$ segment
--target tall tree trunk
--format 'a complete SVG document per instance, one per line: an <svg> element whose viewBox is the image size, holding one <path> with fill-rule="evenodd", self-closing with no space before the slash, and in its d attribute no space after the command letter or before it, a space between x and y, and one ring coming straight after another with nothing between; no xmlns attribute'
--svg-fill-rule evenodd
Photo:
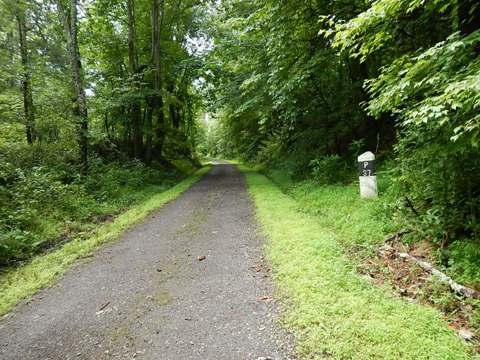
<svg viewBox="0 0 480 360"><path fill-rule="evenodd" d="M138 69L136 47L135 21L134 0L127 0L128 24L128 46L129 68L131 76L133 76L137 73ZM143 143L141 131L141 107L138 101L136 100L131 104L130 111L132 134L133 155L137 159L141 159Z"/></svg>
<svg viewBox="0 0 480 360"><path fill-rule="evenodd" d="M172 124L173 128L178 129L180 124L179 119L177 108L172 104L169 104L169 111L170 117Z"/></svg>
<svg viewBox="0 0 480 360"><path fill-rule="evenodd" d="M151 103L147 105L147 109L145 117L145 131L146 135L145 146L145 152L144 157L145 163L149 164L151 162L152 158L152 142L153 136L152 131L152 123L153 111L154 105L150 102Z"/></svg>
<svg viewBox="0 0 480 360"><path fill-rule="evenodd" d="M80 159L83 172L86 173L88 169L88 115L85 91L84 88L84 79L79 50L77 24L78 24L77 7L78 0L70 0L69 4L70 6L69 12L67 12L61 0L56 0L59 16L63 24L65 39L66 37L71 69L71 74L75 95L75 111L78 136L78 140L80 151Z"/></svg>
<svg viewBox="0 0 480 360"><path fill-rule="evenodd" d="M158 31L158 44L156 65L156 81L158 82L156 86L156 90L158 91L157 106L157 151L160 157L162 157L162 152L166 131L165 121L163 108L164 106L163 96L161 94L162 85L161 64L161 36L163 27L163 23L165 15L165 0L160 0L160 8L159 10L161 15L160 20Z"/></svg>
<svg viewBox="0 0 480 360"><path fill-rule="evenodd" d="M107 138L110 139L109 126L108 117L108 113L109 112L105 111L104 116L104 128L107 135Z"/></svg>
<svg viewBox="0 0 480 360"><path fill-rule="evenodd" d="M177 108L174 103L170 100L169 103L169 119L171 123L173 128L178 129L179 127L179 121L178 112ZM168 86L168 90L171 96L173 96L174 91L174 87L172 82L170 82Z"/></svg>
<svg viewBox="0 0 480 360"><path fill-rule="evenodd" d="M157 140L155 148L157 154L161 157L162 157L162 153L164 140L165 136L165 120L163 108L164 105L162 96L159 96L157 100L157 113L156 120L157 118L156 130L156 134Z"/></svg>
<svg viewBox="0 0 480 360"><path fill-rule="evenodd" d="M12 68L14 61L14 54L15 50L14 37L13 30L9 30L7 33L7 39L6 43L8 52L7 51L7 56L8 66ZM9 80L9 84L11 88L15 88L15 78L14 76L10 76Z"/></svg>
<svg viewBox="0 0 480 360"><path fill-rule="evenodd" d="M162 21L163 23L164 9L164 0L152 0L152 7L151 21L152 25L152 46L151 44L153 66L154 70L154 81L153 86L154 94L150 100L150 111L147 115L146 124L146 139L145 160L148 164L152 159L152 150L153 143L152 139L153 133L153 123L152 119L155 114L157 120L157 126L156 130L158 139L157 150L158 148L160 157L163 143L164 133L163 102L161 94L161 60L160 47L161 23L159 17L159 13L162 13Z"/></svg>
<svg viewBox="0 0 480 360"><path fill-rule="evenodd" d="M160 63L159 48L159 5L158 0L152 0L151 17L151 25L152 29L151 38L151 53L154 69L154 80L153 87L155 92L159 90L160 86L159 67ZM151 162L152 156L153 131L152 122L153 113L157 106L157 94L154 94L150 99L148 104L149 108L146 117L145 128L146 132L145 155L145 161L147 164Z"/></svg>
<svg viewBox="0 0 480 360"><path fill-rule="evenodd" d="M20 50L22 69L22 86L24 110L26 135L27 143L32 144L34 140L34 124L35 120L32 90L31 79L31 71L28 54L27 33L28 29L26 25L26 10L21 7L25 4L20 3L17 8L16 15L20 45Z"/></svg>

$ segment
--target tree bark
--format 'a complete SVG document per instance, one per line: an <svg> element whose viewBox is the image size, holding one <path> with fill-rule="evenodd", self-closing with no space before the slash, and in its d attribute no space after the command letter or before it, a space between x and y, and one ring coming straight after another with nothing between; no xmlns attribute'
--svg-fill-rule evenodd
<svg viewBox="0 0 480 360"><path fill-rule="evenodd" d="M11 67L13 66L14 60L15 46L14 41L14 35L12 29L7 32L6 38L7 37L6 41L7 49L7 56L8 66ZM10 75L9 80L9 84L12 89L16 86L15 83L15 77Z"/></svg>
<svg viewBox="0 0 480 360"><path fill-rule="evenodd" d="M129 68L131 76L133 76L137 73L138 69L136 46L135 41L136 41L135 22L134 0L127 0L128 24L128 46ZM141 131L141 107L137 99L131 103L130 111L132 134L133 156L137 159L141 159L142 153L143 141Z"/></svg>
<svg viewBox="0 0 480 360"><path fill-rule="evenodd" d="M173 128L178 129L179 127L179 119L177 107L170 99L169 104L169 119L171 123ZM168 88L168 90L171 96L173 95L174 91L174 86L172 82L170 82Z"/></svg>
<svg viewBox="0 0 480 360"><path fill-rule="evenodd" d="M159 16L158 18L159 7L158 0L152 0L151 17L151 25L152 29L151 38L151 55L154 68L154 79L153 88L155 92L159 89L159 73L158 69L159 65ZM148 164L152 161L152 149L153 131L152 122L153 112L156 107L156 93L149 100L149 108L146 115L145 127L146 133L145 154L144 161Z"/></svg>
<svg viewBox="0 0 480 360"><path fill-rule="evenodd" d="M172 124L173 128L178 129L179 129L180 125L180 120L178 115L178 111L176 107L172 104L170 104L169 107L169 111Z"/></svg>
<svg viewBox="0 0 480 360"><path fill-rule="evenodd" d="M70 0L70 11L67 12L61 0L56 0L57 7L60 19L63 25L64 33L67 43L71 72L72 83L75 95L75 107L74 111L77 121L76 121L78 137L78 141L80 150L80 160L83 172L86 173L88 170L88 115L85 90L84 89L84 78L78 44L78 33L77 26L78 22L77 9L78 0Z"/></svg>
<svg viewBox="0 0 480 360"><path fill-rule="evenodd" d="M150 103L147 107L147 110L145 118L145 130L146 134L145 149L144 159L145 163L149 164L151 162L152 158L152 141L153 137L152 130L153 104Z"/></svg>
<svg viewBox="0 0 480 360"><path fill-rule="evenodd" d="M158 42L156 60L155 65L156 69L156 74L155 78L157 83L156 85L157 97L156 108L157 106L157 126L156 130L157 138L156 151L157 149L158 156L162 157L162 153L164 141L166 133L164 111L164 104L163 97L161 93L162 87L161 58L161 37L162 31L165 12L165 0L160 0L160 7L159 11L161 15L160 19L160 23L158 27Z"/></svg>
<svg viewBox="0 0 480 360"><path fill-rule="evenodd" d="M28 144L32 144L35 139L34 130L34 126L35 120L33 98L31 80L31 71L28 53L27 34L28 29L26 23L26 11L23 7L21 2L16 9L16 16L18 28L22 69L22 86L24 110L25 122L26 137Z"/></svg>

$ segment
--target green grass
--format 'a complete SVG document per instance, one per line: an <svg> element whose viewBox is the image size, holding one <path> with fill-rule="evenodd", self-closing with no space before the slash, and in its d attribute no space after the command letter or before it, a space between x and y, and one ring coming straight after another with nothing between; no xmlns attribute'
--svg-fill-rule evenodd
<svg viewBox="0 0 480 360"><path fill-rule="evenodd" d="M283 300L284 325L293 330L298 340L298 351L304 359L465 359L470 357L471 349L449 328L437 310L420 305L405 302L390 295L387 289L378 288L356 273L356 263L345 256L343 243L356 241L361 244L367 244L377 241L379 236L383 236L382 224L377 226L374 219L365 218L376 212L377 205L373 202L359 200L354 187L333 186L307 191L305 185L290 189L296 198L307 197L311 208L300 212L298 201L282 192L275 184L264 176L241 166L246 175L249 191L256 204L256 215L268 240L265 251L273 269L273 274L277 287L277 296Z"/></svg>
<svg viewBox="0 0 480 360"><path fill-rule="evenodd" d="M273 170L267 173L268 177L285 192L296 200L298 211L315 216L316 220L325 227L335 231L338 240L349 253L355 257L360 258L370 254L377 249L379 245L383 244L386 235L395 231L395 227L392 221L386 214L383 201L376 199L365 200L360 198L358 184L346 185L318 185L312 181L306 181L295 183L285 172Z"/></svg>
<svg viewBox="0 0 480 360"><path fill-rule="evenodd" d="M95 249L101 245L116 240L118 236L142 220L151 213L177 197L202 177L208 171L209 167L204 167L186 179L169 189L151 196L148 200L134 206L120 215L112 222L99 226L95 232L87 237L79 237L69 242L60 248L47 254L36 257L29 263L24 266L8 271L0 276L0 315L5 314L21 300L33 294L40 289L50 284L66 271L71 264L77 259L91 255Z"/></svg>

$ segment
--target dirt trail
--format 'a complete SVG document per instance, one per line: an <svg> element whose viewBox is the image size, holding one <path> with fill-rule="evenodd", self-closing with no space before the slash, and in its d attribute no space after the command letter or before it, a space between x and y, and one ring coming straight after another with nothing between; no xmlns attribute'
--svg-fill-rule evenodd
<svg viewBox="0 0 480 360"><path fill-rule="evenodd" d="M102 248L94 256L75 265L56 285L37 294L32 301L21 305L0 322L0 359L166 359L178 360L185 359L289 359L290 339L273 323L276 315L274 302L259 300L272 292L262 253L262 238L257 238L252 205L247 195L243 176L231 165L216 165L205 177L175 201L167 205L142 224L124 235L117 243Z"/></svg>

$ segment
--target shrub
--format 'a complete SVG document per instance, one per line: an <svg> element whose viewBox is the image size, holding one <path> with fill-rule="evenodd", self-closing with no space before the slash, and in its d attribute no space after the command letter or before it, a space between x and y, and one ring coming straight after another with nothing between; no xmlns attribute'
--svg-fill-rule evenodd
<svg viewBox="0 0 480 360"><path fill-rule="evenodd" d="M349 164L338 155L326 155L310 161L311 172L314 180L319 184L335 184L340 183L345 184L350 182L353 178L352 166L347 165Z"/></svg>
<svg viewBox="0 0 480 360"><path fill-rule="evenodd" d="M449 139L449 134L430 127L429 131L418 132L413 129L407 129L401 135L396 150L399 155L396 160L395 175L395 185L391 189L398 198L410 200L418 216L414 215L410 205L404 208L404 212L408 215L404 221L411 224L421 230L421 236L432 238L444 247L456 239L465 237L478 238L480 227L478 220L480 213L480 161L477 148L468 141L460 140L453 142Z"/></svg>
<svg viewBox="0 0 480 360"><path fill-rule="evenodd" d="M148 167L138 161L113 162L105 163L102 159L92 157L88 176L80 175L69 147L61 144L37 144L33 146L18 143L0 147L0 239L0 266L27 259L43 248L53 246L106 215L113 215L154 192L159 191L171 185L179 178L181 170L167 169L158 164Z"/></svg>

